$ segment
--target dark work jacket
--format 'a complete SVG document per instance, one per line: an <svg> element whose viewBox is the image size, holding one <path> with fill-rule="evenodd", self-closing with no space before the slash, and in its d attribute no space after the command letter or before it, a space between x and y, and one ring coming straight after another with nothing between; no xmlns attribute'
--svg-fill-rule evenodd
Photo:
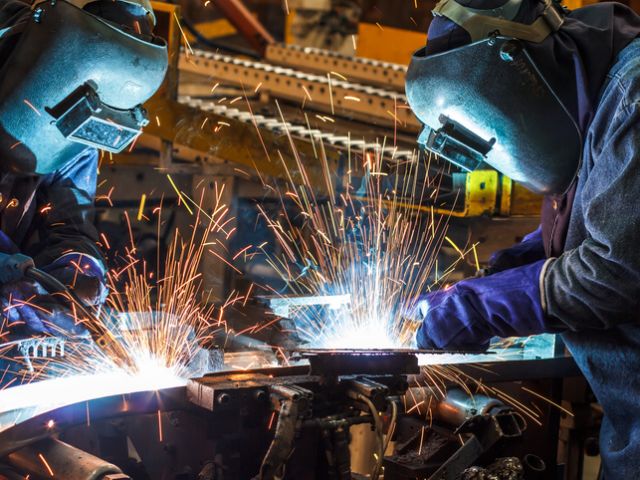
<svg viewBox="0 0 640 480"><path fill-rule="evenodd" d="M89 149L77 157L72 159L55 173L42 176L0 172L0 252L11 253L21 252L34 258L36 265L40 267L45 266L66 253L75 252L87 254L101 262L101 253L96 244L98 238L93 222L93 203L96 189L97 167L97 152L93 149Z"/></svg>
<svg viewBox="0 0 640 480"><path fill-rule="evenodd" d="M579 172L563 254L549 264L543 282L543 303L549 316L567 326L569 331L562 336L606 413L601 433L601 452L606 480L628 480L640 478L640 40L635 40L620 53L604 84L596 112L585 139L582 165Z"/></svg>

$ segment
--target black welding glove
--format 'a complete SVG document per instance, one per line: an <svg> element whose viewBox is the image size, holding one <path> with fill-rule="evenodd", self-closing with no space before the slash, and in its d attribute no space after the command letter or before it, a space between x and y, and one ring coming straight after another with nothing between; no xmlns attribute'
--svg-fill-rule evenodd
<svg viewBox="0 0 640 480"><path fill-rule="evenodd" d="M106 272L104 267L100 261L90 255L78 253L68 253L57 259L51 264L42 268L42 270L56 278L75 293L86 305L93 306L100 306L105 302L108 292L106 285Z"/></svg>

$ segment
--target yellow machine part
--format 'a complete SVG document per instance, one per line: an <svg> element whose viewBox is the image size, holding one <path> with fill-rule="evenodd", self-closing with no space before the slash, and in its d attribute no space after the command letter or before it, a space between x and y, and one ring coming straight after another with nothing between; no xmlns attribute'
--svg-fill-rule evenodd
<svg viewBox="0 0 640 480"><path fill-rule="evenodd" d="M406 65L408 65L414 51L424 46L426 38L426 33L394 28L377 24L364 23L360 23L358 28L357 49L357 55L363 57Z"/></svg>

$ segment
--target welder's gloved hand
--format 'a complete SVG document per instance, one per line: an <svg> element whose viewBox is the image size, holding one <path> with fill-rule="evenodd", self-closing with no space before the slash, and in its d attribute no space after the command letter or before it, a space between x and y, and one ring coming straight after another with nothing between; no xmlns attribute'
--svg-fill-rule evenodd
<svg viewBox="0 0 640 480"><path fill-rule="evenodd" d="M492 254L489 260L489 267L486 273L491 274L536 262L546 257L542 236L542 230L540 225L535 231L530 233L523 238L521 242L503 250L499 250Z"/></svg>
<svg viewBox="0 0 640 480"><path fill-rule="evenodd" d="M532 264L514 268L487 277L464 280L447 289L433 292L422 297L416 307L423 315L423 322L416 335L416 341L419 348L430 349L443 349L473 351L486 350L492 337L526 336L534 334L557 331L543 312L540 284L547 260L542 260Z"/></svg>
<svg viewBox="0 0 640 480"><path fill-rule="evenodd" d="M49 334L59 336L86 337L88 333L84 326L77 322L72 312L61 304L58 299L49 294L38 282L27 280L14 281L0 286L0 304L2 308L2 316L8 320L9 331L10 335L20 337L41 334Z"/></svg>
<svg viewBox="0 0 640 480"><path fill-rule="evenodd" d="M60 257L51 264L42 268L42 270L56 278L73 291L86 305L99 306L105 302L108 292L106 285L106 271L101 261L89 255L77 253L69 253Z"/></svg>

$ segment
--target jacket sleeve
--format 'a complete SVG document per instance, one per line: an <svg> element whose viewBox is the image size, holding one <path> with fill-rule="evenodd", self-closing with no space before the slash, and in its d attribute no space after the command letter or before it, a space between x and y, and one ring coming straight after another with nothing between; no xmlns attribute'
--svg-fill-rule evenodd
<svg viewBox="0 0 640 480"><path fill-rule="evenodd" d="M583 166L582 172L588 172L581 192L582 212L573 212L583 215L585 240L576 248L569 250L549 264L542 279L544 295L543 302L547 314L574 331L589 329L607 329L623 323L637 322L640 316L640 104L634 103L617 107L598 144L591 137L591 163Z"/></svg>
<svg viewBox="0 0 640 480"><path fill-rule="evenodd" d="M72 253L80 253L94 258L103 269L102 255L97 245L98 235L93 223L94 211L94 200L96 189L98 155L96 149L88 149L70 161L43 184L37 196L40 220L38 226L40 241L27 252L34 258L36 265L42 267L50 264L64 255Z"/></svg>

